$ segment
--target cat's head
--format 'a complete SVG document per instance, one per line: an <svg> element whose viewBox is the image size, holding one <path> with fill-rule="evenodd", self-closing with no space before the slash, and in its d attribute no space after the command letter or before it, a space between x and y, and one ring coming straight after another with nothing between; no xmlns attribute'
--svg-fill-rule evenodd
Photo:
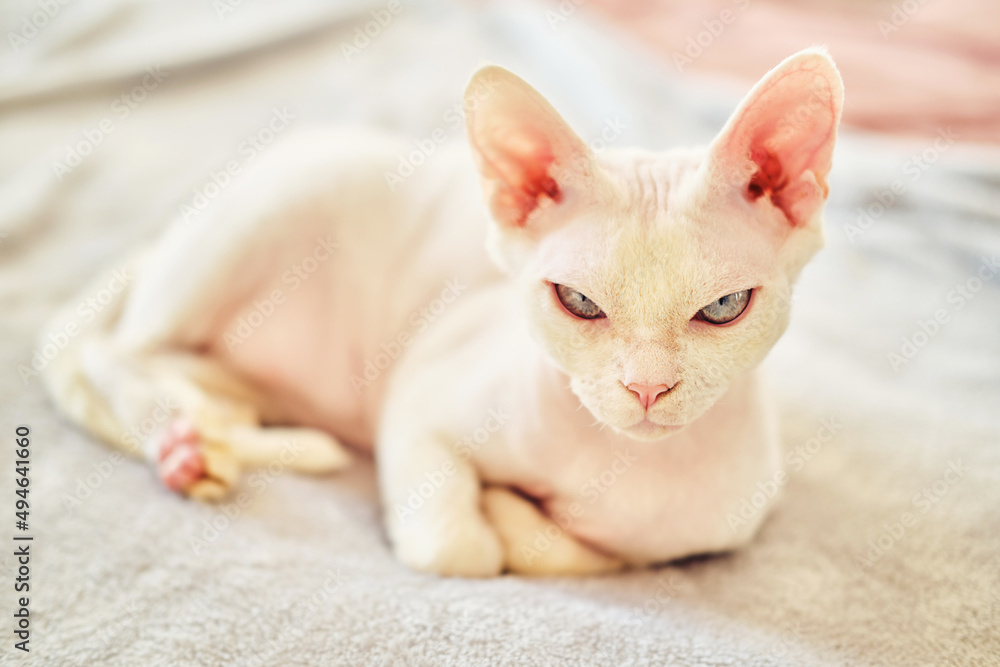
<svg viewBox="0 0 1000 667"><path fill-rule="evenodd" d="M791 286L803 266L823 244L822 211L843 97L842 82L832 60L820 49L798 52L766 75L749 93L710 147L663 153L609 150L596 155L536 90L504 68L486 67L475 74L467 92L467 130L493 220L489 249L501 266L517 277L533 337L569 379L572 390L599 421L640 440L658 439L700 417L726 392L734 380L759 363L787 327Z"/></svg>

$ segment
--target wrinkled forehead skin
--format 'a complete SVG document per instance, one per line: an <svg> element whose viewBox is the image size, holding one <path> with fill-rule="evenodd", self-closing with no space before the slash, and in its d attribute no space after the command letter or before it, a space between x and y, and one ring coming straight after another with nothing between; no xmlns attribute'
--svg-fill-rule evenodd
<svg viewBox="0 0 1000 667"><path fill-rule="evenodd" d="M742 197L714 188L702 166L703 151L651 155L628 153L600 156L600 187L575 194L575 199L565 202L567 221L541 239L529 272L532 276L566 284L588 295L621 327L655 330L666 324L685 324L705 305L732 292L790 279L778 255L788 233L782 226L767 224L754 217Z"/></svg>

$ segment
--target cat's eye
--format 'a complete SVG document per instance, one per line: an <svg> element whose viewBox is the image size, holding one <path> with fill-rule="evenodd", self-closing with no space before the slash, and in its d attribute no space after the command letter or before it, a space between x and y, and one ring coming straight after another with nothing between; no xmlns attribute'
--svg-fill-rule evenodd
<svg viewBox="0 0 1000 667"><path fill-rule="evenodd" d="M713 302L699 311L698 317L712 324L725 324L734 320L741 315L748 305L753 289L747 289L727 295Z"/></svg>
<svg viewBox="0 0 1000 667"><path fill-rule="evenodd" d="M606 317L605 313L601 309L595 302L583 294L564 285L558 284L554 284L555 291L558 298L567 311L579 318L591 320Z"/></svg>

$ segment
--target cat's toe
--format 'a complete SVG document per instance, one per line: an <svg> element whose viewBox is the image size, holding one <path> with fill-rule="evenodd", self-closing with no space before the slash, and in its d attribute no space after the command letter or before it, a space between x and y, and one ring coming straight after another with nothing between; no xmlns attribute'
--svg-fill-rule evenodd
<svg viewBox="0 0 1000 667"><path fill-rule="evenodd" d="M533 503L507 488L493 487L484 491L483 505L486 515L497 532L504 546L506 563L509 571L519 574L540 575L568 575L591 574L615 571L625 567L625 562L615 556L597 551L567 532Z"/></svg>
<svg viewBox="0 0 1000 667"><path fill-rule="evenodd" d="M206 441L189 420L178 418L169 425L162 437L159 447L157 466L158 475L167 487L180 493L202 500L217 500L226 494L238 478L238 467L234 458L224 445Z"/></svg>
<svg viewBox="0 0 1000 667"><path fill-rule="evenodd" d="M175 491L182 492L206 473L205 463L199 447L198 436L192 425L186 420L177 419L169 425L160 443L157 467L160 478L167 487Z"/></svg>

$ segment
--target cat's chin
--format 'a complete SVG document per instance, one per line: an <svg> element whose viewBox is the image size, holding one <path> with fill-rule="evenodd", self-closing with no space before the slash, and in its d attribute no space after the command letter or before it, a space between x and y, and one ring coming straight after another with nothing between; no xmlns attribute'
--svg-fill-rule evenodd
<svg viewBox="0 0 1000 667"><path fill-rule="evenodd" d="M675 433L685 427L682 425L668 425L660 424L645 418L631 426L618 430L628 436L636 440L647 442L659 440L667 437Z"/></svg>

